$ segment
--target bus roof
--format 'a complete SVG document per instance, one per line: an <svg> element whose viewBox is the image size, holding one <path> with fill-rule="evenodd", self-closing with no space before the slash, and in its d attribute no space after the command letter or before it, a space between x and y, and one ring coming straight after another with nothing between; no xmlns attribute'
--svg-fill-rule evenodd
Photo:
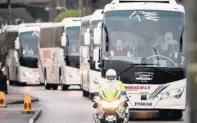
<svg viewBox="0 0 197 123"><path fill-rule="evenodd" d="M62 23L53 23L51 24L44 24L40 25L40 28L46 28L59 27L64 27L64 24Z"/></svg>
<svg viewBox="0 0 197 123"><path fill-rule="evenodd" d="M7 26L3 27L5 31L10 32L18 32L18 31L20 27L19 25L5 25Z"/></svg>
<svg viewBox="0 0 197 123"><path fill-rule="evenodd" d="M115 3L126 3L139 2L151 2L154 3L152 2L157 3L165 3L172 4L176 4L178 3L174 0L114 0L110 3L114 4Z"/></svg>
<svg viewBox="0 0 197 123"><path fill-rule="evenodd" d="M104 12L110 11L125 10L156 10L171 11L175 11L185 13L185 10L183 6L176 3L171 3L155 2L150 2L150 1L151 0L146 0L149 1L149 2L146 2L147 1L145 0L139 0L140 2L121 2L111 3L106 5L104 9ZM144 1L144 2L142 2L140 1ZM116 1L118 0L114 0ZM129 0L131 1L133 1L131 0ZM160 0L156 0L158 1ZM133 0L134 1L136 0Z"/></svg>
<svg viewBox="0 0 197 123"><path fill-rule="evenodd" d="M31 31L35 31L40 32L40 27L38 26L31 26L29 27L23 27L19 29L19 33Z"/></svg>
<svg viewBox="0 0 197 123"><path fill-rule="evenodd" d="M103 18L103 9L98 9L94 11L92 15L89 15L82 18L82 23L86 21L90 21L91 22L97 20L102 20Z"/></svg>
<svg viewBox="0 0 197 123"><path fill-rule="evenodd" d="M65 26L65 28L75 26L81 26L81 18L79 17L74 17L70 18L64 18L62 21L62 22Z"/></svg>

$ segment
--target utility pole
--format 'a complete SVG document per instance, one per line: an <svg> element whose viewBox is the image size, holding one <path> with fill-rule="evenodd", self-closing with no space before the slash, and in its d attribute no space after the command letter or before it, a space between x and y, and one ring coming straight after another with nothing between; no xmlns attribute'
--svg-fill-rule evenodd
<svg viewBox="0 0 197 123"><path fill-rule="evenodd" d="M57 14L56 12L57 15L56 16L62 12L62 11L66 10L66 1L64 0L56 0L56 6Z"/></svg>
<svg viewBox="0 0 197 123"><path fill-rule="evenodd" d="M187 28L187 40L189 44L188 47L188 53L189 59L188 63L189 69L188 69L189 74L188 87L190 112L190 122L193 123L197 123L197 77L197 42L197 29L196 31L197 24L196 19L197 21L197 0L187 0L187 2L185 2L186 6L186 10L187 22L188 25L186 26Z"/></svg>
<svg viewBox="0 0 197 123"><path fill-rule="evenodd" d="M80 0L78 1L79 3L79 9L80 17L82 17L83 8L84 0Z"/></svg>
<svg viewBox="0 0 197 123"><path fill-rule="evenodd" d="M11 0L7 0L8 10L8 24L11 24Z"/></svg>
<svg viewBox="0 0 197 123"><path fill-rule="evenodd" d="M57 12L56 9L56 5L57 1L55 0L50 0L49 9L49 13L50 21L53 22Z"/></svg>

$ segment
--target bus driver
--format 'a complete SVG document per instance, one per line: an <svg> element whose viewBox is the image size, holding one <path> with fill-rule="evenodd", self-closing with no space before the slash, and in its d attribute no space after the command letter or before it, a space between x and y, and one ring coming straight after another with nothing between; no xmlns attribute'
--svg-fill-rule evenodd
<svg viewBox="0 0 197 123"><path fill-rule="evenodd" d="M126 56L131 57L131 52L130 54L129 48L125 48L123 45L123 41L121 40L117 40L116 44L116 48L114 48L110 51L110 55L113 56Z"/></svg>

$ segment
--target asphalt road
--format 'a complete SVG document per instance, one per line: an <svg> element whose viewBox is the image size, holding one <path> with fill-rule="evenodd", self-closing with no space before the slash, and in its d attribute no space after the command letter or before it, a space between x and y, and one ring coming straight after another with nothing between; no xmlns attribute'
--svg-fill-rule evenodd
<svg viewBox="0 0 197 123"><path fill-rule="evenodd" d="M43 86L28 86L26 87L10 87L12 88L19 91L23 92L27 92L39 98L40 102L38 103L41 103L43 107L42 106L43 111L41 116L36 123L94 123L93 116L95 112L95 111L92 107L92 103L89 99L82 97L82 92L77 90L64 91L58 90L57 91L51 90L45 90ZM187 109L184 113L183 120L179 121L157 121L153 119L148 121L130 121L130 123L189 123L188 108Z"/></svg>

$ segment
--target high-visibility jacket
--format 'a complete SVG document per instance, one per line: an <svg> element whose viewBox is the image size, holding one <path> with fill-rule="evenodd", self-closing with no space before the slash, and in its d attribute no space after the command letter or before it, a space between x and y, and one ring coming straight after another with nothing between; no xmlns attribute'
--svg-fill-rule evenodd
<svg viewBox="0 0 197 123"><path fill-rule="evenodd" d="M111 89L114 89L112 88L116 89L120 89L121 95L126 96L126 91L124 86L122 82L120 81L115 80L113 83L110 84L112 84ZM94 95L96 100L97 100L101 99L98 97L102 94L102 90L108 89L111 87L107 88L109 87L105 87L109 84L105 82L106 83L101 83L99 89L98 87L98 92L95 92Z"/></svg>

